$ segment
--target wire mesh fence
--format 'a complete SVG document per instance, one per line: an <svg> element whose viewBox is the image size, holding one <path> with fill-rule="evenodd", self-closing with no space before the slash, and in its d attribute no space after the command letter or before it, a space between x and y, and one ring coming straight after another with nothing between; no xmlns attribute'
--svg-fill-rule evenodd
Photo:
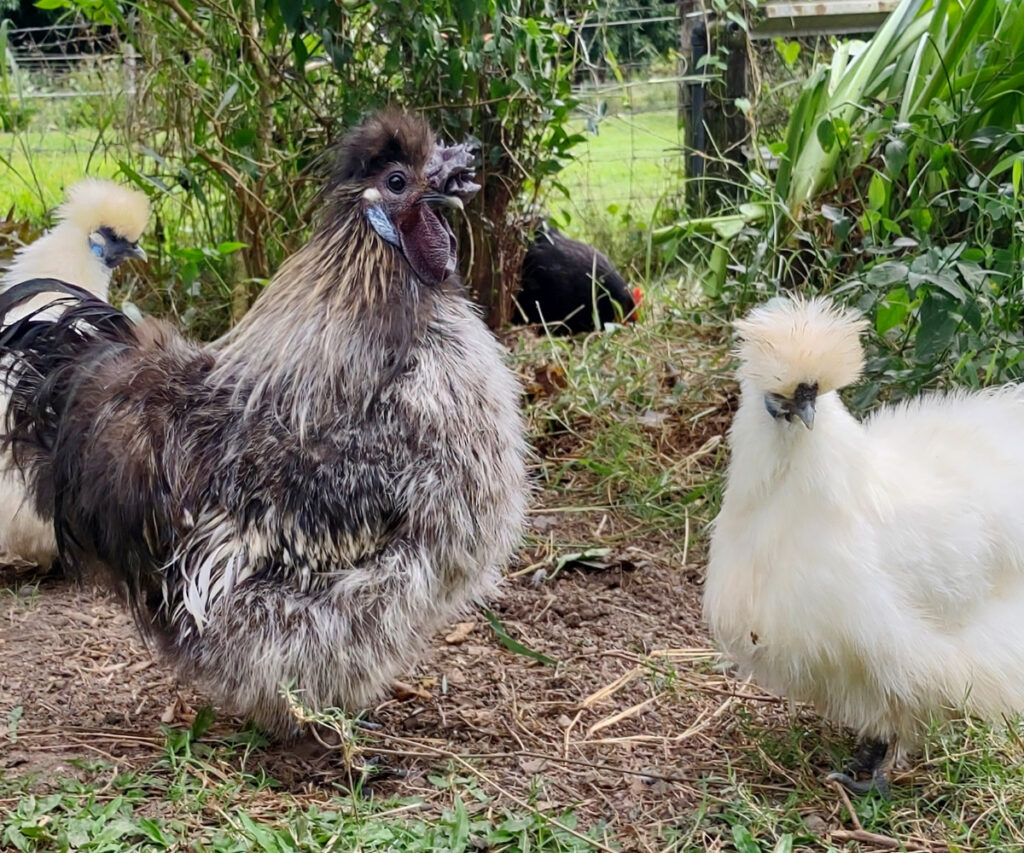
<svg viewBox="0 0 1024 853"><path fill-rule="evenodd" d="M571 22L571 41L581 58L574 87L579 103L574 126L587 137L576 149L577 159L559 177L565 192L554 189L547 199L549 207L564 220L580 222L601 214L645 220L679 189L681 137L677 119L679 17L673 0L611 0L598 11ZM115 172L118 153L112 139L97 144L97 135L135 93L143 62L113 28L75 22L53 26L6 29L0 94L0 159L19 187L11 201L37 213L56 202L40 172L55 172L72 179L86 170Z"/></svg>
<svg viewBox="0 0 1024 853"><path fill-rule="evenodd" d="M131 45L122 41L116 29L79 22L44 27L4 28L0 36L3 48L0 57L0 167L5 172L0 206L35 220L60 201L65 185L86 175L114 175L124 151L112 129L113 123L135 92L139 61Z"/></svg>
<svg viewBox="0 0 1024 853"><path fill-rule="evenodd" d="M576 149L576 160L563 172L561 183L569 193L553 192L548 199L549 208L569 221L570 228L586 234L590 220L609 217L619 222L648 221L665 202L674 202L681 184L682 136L678 121L678 91L681 79L677 51L680 35L678 4L661 0L615 0L601 5L597 13L575 22L581 60L576 82L579 129L587 132L587 140Z"/></svg>

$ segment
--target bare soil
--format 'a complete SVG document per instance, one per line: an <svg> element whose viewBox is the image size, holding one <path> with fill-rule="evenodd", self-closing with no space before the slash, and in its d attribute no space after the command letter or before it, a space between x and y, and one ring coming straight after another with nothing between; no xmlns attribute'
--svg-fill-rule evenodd
<svg viewBox="0 0 1024 853"><path fill-rule="evenodd" d="M492 607L502 626L522 644L558 662L549 666L504 648L482 613L434 638L429 653L396 693L370 712L381 728L363 737L363 758L376 757L405 775L373 784L374 795L422 798L428 810L445 802L432 778L449 772L467 778L495 803L513 810L574 808L584 829L603 825L623 850L663 850L677 836L698 847L720 848L730 832L726 821L716 825L714 813L728 807L741 783L779 790L782 801L793 778L749 731L793 730L792 718L781 702L725 675L700 619L704 520L697 516L672 533L662 532L611 506L567 506L565 489L543 491L531 518L529 544L510 568L503 596ZM56 577L9 569L0 578L0 772L8 776L88 776L97 758L119 771L150 768L166 751L165 726L187 727L206 702L149 653L118 600ZM279 782L284 793L313 802L333 797L348 778L341 752L312 742L293 746L268 745L253 751L223 749L224 773L262 771ZM699 423L660 422L665 456L700 459L728 424L728 400ZM838 798L834 806L807 818L822 835L840 826ZM238 733L245 721L221 716L206 739ZM558 567L558 557L604 545L609 552ZM541 450L549 461L573 450L555 437ZM812 755L820 771L829 770L830 755Z"/></svg>

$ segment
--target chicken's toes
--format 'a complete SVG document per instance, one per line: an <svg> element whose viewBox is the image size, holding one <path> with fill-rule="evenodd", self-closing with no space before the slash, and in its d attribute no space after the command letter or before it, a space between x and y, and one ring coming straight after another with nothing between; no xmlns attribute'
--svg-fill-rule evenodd
<svg viewBox="0 0 1024 853"><path fill-rule="evenodd" d="M886 772L882 767L877 767L872 771L870 779L861 782L848 773L839 771L831 773L827 776L827 780L838 782L849 792L856 795L863 795L875 790L886 800L891 800L891 786Z"/></svg>
<svg viewBox="0 0 1024 853"><path fill-rule="evenodd" d="M405 779L408 775L408 771L403 768L392 766L379 756L372 756L361 764L351 766L350 772L353 785L361 791L366 791L366 787L386 781Z"/></svg>

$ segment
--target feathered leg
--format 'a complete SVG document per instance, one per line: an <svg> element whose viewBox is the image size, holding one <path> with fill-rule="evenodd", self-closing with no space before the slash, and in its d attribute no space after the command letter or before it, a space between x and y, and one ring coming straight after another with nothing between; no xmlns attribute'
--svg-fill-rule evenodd
<svg viewBox="0 0 1024 853"><path fill-rule="evenodd" d="M877 790L886 800L890 799L891 792L889 774L896 752L896 738L887 741L876 739L863 739L854 757L842 770L831 773L827 778L831 781L837 781L852 793L859 795L867 793L872 790ZM860 775L869 776L865 781L857 780Z"/></svg>

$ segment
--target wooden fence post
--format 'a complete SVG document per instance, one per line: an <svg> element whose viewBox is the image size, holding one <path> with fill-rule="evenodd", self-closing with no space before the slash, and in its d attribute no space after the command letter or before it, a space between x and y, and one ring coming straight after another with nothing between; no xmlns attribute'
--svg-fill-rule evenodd
<svg viewBox="0 0 1024 853"><path fill-rule="evenodd" d="M681 81L679 87L679 117L684 126L684 148L687 202L693 212L707 213L717 209L720 197L735 198L742 180L745 162L742 147L748 136L747 119L735 101L747 96L747 41L745 29L732 21L715 19L707 10L699 10L696 0L678 0L680 20L680 51L686 68L680 77L706 76L704 80L696 82ZM701 59L719 52L725 61L725 69L720 71Z"/></svg>

